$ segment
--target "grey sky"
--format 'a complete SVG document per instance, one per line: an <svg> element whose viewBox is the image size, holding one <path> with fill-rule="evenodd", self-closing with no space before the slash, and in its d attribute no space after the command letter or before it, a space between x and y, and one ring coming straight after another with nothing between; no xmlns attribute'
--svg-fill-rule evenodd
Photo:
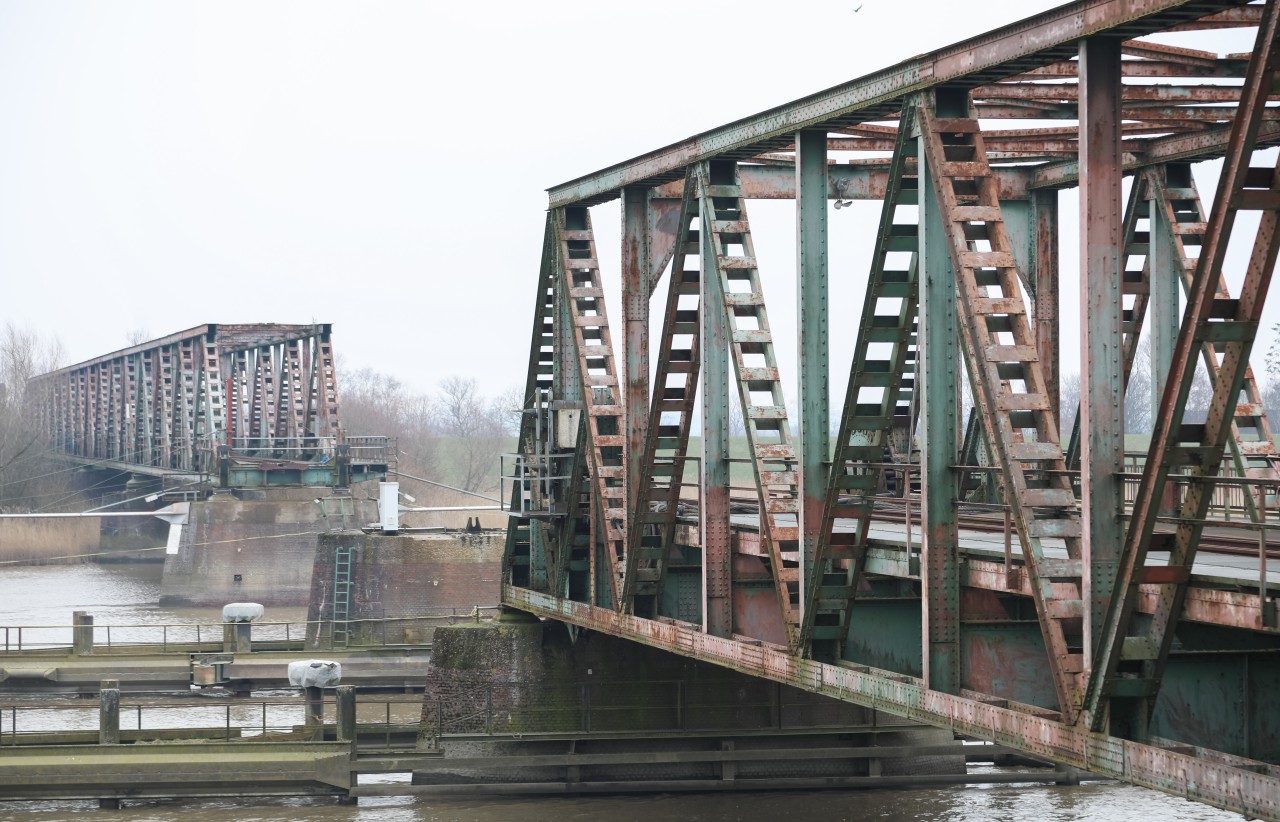
<svg viewBox="0 0 1280 822"><path fill-rule="evenodd" d="M10 319L62 338L70 363L119 348L136 328L157 336L206 322L331 322L345 367L373 366L425 391L449 375L472 376L490 393L523 382L546 187L1055 5L1051 2L986 3L867 0L855 14L856 2L800 3L785 9L766 2L525 3L319 2L65 2L0 1L0 232L1 321ZM842 395L876 218L874 206L832 213L832 395ZM756 242L783 368L794 375L794 211L790 202L753 205ZM602 263L612 269L611 310L616 314L618 210L614 203L593 209ZM1077 254L1072 237L1063 236L1064 346L1073 345ZM1249 49L1236 32L1175 41L1223 52ZM1074 217L1075 199L1066 197L1062 214Z"/></svg>

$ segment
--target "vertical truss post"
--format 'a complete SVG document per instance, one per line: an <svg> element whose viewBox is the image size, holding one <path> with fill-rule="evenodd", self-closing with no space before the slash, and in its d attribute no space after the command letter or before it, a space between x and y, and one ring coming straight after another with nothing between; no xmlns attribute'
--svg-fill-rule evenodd
<svg viewBox="0 0 1280 822"><path fill-rule="evenodd" d="M920 256L919 351L921 387L921 428L922 560L921 564L923 679L929 689L958 694L960 687L958 525L955 506L959 495L959 473L953 468L958 451L957 385L960 381L957 311L957 285L933 177L939 172L921 150L919 164L920 196ZM939 116L963 116L967 109L964 92L938 93Z"/></svg>
<svg viewBox="0 0 1280 822"><path fill-rule="evenodd" d="M1183 260L1175 258L1173 243L1161 241L1172 234L1169 217L1163 206L1161 194L1164 185L1144 185L1146 205L1149 217L1150 250L1147 258L1149 267L1150 353L1152 409L1158 408L1171 368L1181 317L1179 294L1184 267ZM1152 175L1165 176L1165 167L1149 169L1143 176L1144 180ZM1135 178L1134 187L1139 186L1139 180Z"/></svg>
<svg viewBox="0 0 1280 822"><path fill-rule="evenodd" d="M700 284L702 435L703 449L701 471L703 498L700 525L703 556L703 628L706 633L727 638L733 634L731 534L729 524L729 359L729 328L725 312L720 309L724 302L724 292L716 261L716 250L709 226L716 216L708 197L703 193L708 184L707 169L704 165L697 174L699 193L699 234L701 249Z"/></svg>
<svg viewBox="0 0 1280 822"><path fill-rule="evenodd" d="M1203 525L1248 370L1248 360L1280 248L1280 167L1250 167L1265 107L1280 65L1277 4L1265 4L1237 111L1233 121L1218 187L1188 290L1187 308L1179 331L1171 372L1160 406L1121 559L1120 572L1089 685L1086 703L1091 729L1129 738L1145 738L1187 589ZM1262 212L1238 299L1222 294L1226 253L1238 210ZM1205 424L1185 424L1182 419L1196 369L1196 356L1207 345L1213 346L1215 360L1221 355ZM1190 467L1189 481L1175 533L1157 540L1154 530L1170 468ZM1159 585L1159 594L1150 621L1132 619L1141 583ZM1169 552L1167 566L1146 567L1147 554L1152 548Z"/></svg>
<svg viewBox="0 0 1280 822"><path fill-rule="evenodd" d="M796 181L799 389L800 481L800 507L799 520L804 567L800 606L805 611L811 606L804 597L809 575L815 573L814 562L823 522L827 463L830 456L829 414L830 400L829 377L828 243L827 234L828 202L827 135L825 130L807 130L796 135Z"/></svg>
<svg viewBox="0 0 1280 822"><path fill-rule="evenodd" d="M1058 250L1058 192L1055 188L1034 191L1031 196L1035 257L1031 276L1034 286L1034 310L1037 351L1039 355L1051 408L1060 409L1059 269Z"/></svg>
<svg viewBox="0 0 1280 822"><path fill-rule="evenodd" d="M1121 260L1122 229L1120 132L1121 44L1118 39L1094 37L1080 43L1080 141L1081 345L1081 486L1083 591L1087 601L1083 612L1085 669L1092 663L1116 578L1122 535L1119 512L1124 445L1124 374L1122 349Z"/></svg>
<svg viewBox="0 0 1280 822"><path fill-rule="evenodd" d="M627 187L623 189L622 228L622 306L624 330L624 371L625 381L623 418L626 431L626 498L628 509L635 511L649 409L649 317L650 313L648 203L648 189L641 187Z"/></svg>

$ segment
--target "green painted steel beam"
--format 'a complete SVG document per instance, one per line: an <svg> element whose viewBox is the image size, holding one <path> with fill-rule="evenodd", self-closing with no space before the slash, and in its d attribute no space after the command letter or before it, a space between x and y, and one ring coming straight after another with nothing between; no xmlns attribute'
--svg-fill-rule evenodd
<svg viewBox="0 0 1280 822"><path fill-rule="evenodd" d="M923 145L918 152L920 215L919 245L920 287L918 350L921 389L920 420L922 523L921 571L923 595L922 641L925 680L933 690L956 693L960 691L959 602L959 537L955 504L960 495L960 474L953 469L959 450L957 388L960 384L960 354L956 280L940 208ZM940 115L963 116L944 110L945 102L939 101Z"/></svg>
<svg viewBox="0 0 1280 822"><path fill-rule="evenodd" d="M826 131L804 131L796 135L797 155L796 173L798 350L799 356L800 511L798 521L804 562L800 589L802 610L812 605L804 600L808 574L821 573L813 563L822 524L830 446L828 259L827 144Z"/></svg>
<svg viewBox="0 0 1280 822"><path fill-rule="evenodd" d="M729 332L726 314L720 307L724 305L723 289L717 270L710 222L714 216L699 212L699 239L701 246L700 306L701 338L700 355L701 363L702 439L701 484L703 494L700 522L702 552L704 629L710 634L725 637L733 635L732 570L732 551L729 517L730 478L729 469ZM709 170L704 164L697 173L698 186L707 187Z"/></svg>
<svg viewBox="0 0 1280 822"><path fill-rule="evenodd" d="M1125 381L1121 285L1123 262L1123 218L1120 114L1121 78L1121 45L1115 40L1093 38L1080 44L1080 153L1084 169L1080 182L1080 231L1081 377L1080 381L1082 564L1083 573L1082 594L1088 599L1084 612L1084 671L1091 670L1117 576L1124 532L1120 517L1124 447L1124 403Z"/></svg>
<svg viewBox="0 0 1280 822"><path fill-rule="evenodd" d="M1180 297L1183 263L1174 253L1175 245L1170 224L1162 200L1156 200L1160 187L1148 186L1149 240L1149 313L1148 338L1150 342L1151 394L1151 409L1158 408L1171 369L1181 318ZM1166 168L1155 168L1150 173L1165 174ZM1189 179L1190 169L1184 166L1183 170Z"/></svg>

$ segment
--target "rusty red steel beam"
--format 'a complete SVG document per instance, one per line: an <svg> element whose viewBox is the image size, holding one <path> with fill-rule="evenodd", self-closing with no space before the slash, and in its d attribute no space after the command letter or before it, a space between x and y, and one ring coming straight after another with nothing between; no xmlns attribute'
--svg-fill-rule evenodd
<svg viewBox="0 0 1280 822"><path fill-rule="evenodd" d="M1176 46L1149 41L1133 40L1122 44L1121 48L1122 54L1184 63L1193 66L1213 67L1220 58L1215 52Z"/></svg>
<svg viewBox="0 0 1280 822"><path fill-rule="evenodd" d="M833 128L882 119L899 108L902 96L944 84L965 87L980 86L1070 57L1082 38L1104 33L1129 39L1179 25L1241 5L1244 0L1079 0L732 123L552 187L548 193L551 208L572 204L590 205L616 198L624 185L659 185L680 177L690 164L714 158L732 159L759 154L793 141L796 131L823 126Z"/></svg>
<svg viewBox="0 0 1280 822"><path fill-rule="evenodd" d="M1190 134L1182 134L1142 141L1142 153L1125 153L1123 162L1126 172L1132 172L1144 167L1182 160L1222 156L1229 148L1230 128L1220 127ZM1032 173L1030 189L1069 187L1075 185L1079 177L1079 163L1072 160L1038 167ZM1265 118L1257 134L1257 146L1263 147L1280 143L1280 120Z"/></svg>
<svg viewBox="0 0 1280 822"><path fill-rule="evenodd" d="M540 616L626 639L765 679L1005 745L1044 759L1259 818L1280 820L1274 798L1280 794L1280 778L1227 764L1224 757L1198 757L1175 750L1120 739L1006 705L1007 701L991 697L989 701L925 689L918 678L850 663L829 664L803 658L777 646L744 642L703 633L698 626L645 619L507 585L503 586L503 604Z"/></svg>
<svg viewBox="0 0 1280 822"><path fill-rule="evenodd" d="M1165 103L1238 103L1241 96L1241 86L1199 85L1131 84L1122 86L1122 102L1129 103L1151 101ZM1070 83L1019 83L1009 82L980 87L972 90L974 101L1013 100L1077 101L1079 97L1079 85Z"/></svg>
<svg viewBox="0 0 1280 822"><path fill-rule="evenodd" d="M1122 62L1121 74L1125 77L1200 78L1226 78L1243 76L1244 61L1225 58L1209 66L1194 65L1170 60L1127 60ZM1074 62L1062 62L1028 71L1009 79L1011 80L1058 78L1064 79L1078 76L1078 64Z"/></svg>
<svg viewBox="0 0 1280 822"><path fill-rule="evenodd" d="M828 167L828 199L883 201L887 189L889 170L889 158L870 161L832 164ZM750 165L749 161L738 164L744 199L794 199L796 189L794 163L783 165ZM1027 184L1033 171L1027 168L1004 168L993 170L1001 200L1023 200L1028 198ZM656 196L667 198L680 198L684 188L684 180L663 184L654 190ZM914 174L914 158L908 164Z"/></svg>
<svg viewBox="0 0 1280 822"><path fill-rule="evenodd" d="M1261 18L1262 6L1246 5L1203 17L1195 21L1170 27L1165 31L1172 32L1210 30L1257 26Z"/></svg>
<svg viewBox="0 0 1280 822"><path fill-rule="evenodd" d="M1280 633L1280 629L1266 624L1262 605L1258 594L1204 587L1193 587L1188 591L1183 620L1244 630L1272 633ZM1003 562L970 557L965 564L963 584L968 587L1027 597L1031 596L1029 581L1020 564L1006 566ZM1143 584L1139 586L1135 612L1150 615L1155 613L1160 593L1161 585Z"/></svg>

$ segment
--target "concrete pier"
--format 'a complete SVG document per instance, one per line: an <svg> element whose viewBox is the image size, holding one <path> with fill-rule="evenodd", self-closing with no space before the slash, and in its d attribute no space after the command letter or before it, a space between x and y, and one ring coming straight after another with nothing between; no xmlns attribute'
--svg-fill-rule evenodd
<svg viewBox="0 0 1280 822"><path fill-rule="evenodd" d="M415 785L447 791L470 784L563 792L799 787L801 781L822 779L847 787L911 783L912 778L965 779L965 751L951 734L793 688L781 686L605 635L585 632L572 639L563 625L512 613L512 620L438 628L424 699L419 751L440 750L444 757L428 771L415 771Z"/></svg>
<svg viewBox="0 0 1280 822"><path fill-rule="evenodd" d="M166 556L160 604L166 606L220 606L226 602L249 600L271 606L306 606L311 590L311 572L317 537L329 528L352 527L376 519L376 502L358 485L341 504L324 504L329 491L315 488L269 488L220 492L191 505L190 524L184 528L177 554ZM349 511L344 519L330 511Z"/></svg>

